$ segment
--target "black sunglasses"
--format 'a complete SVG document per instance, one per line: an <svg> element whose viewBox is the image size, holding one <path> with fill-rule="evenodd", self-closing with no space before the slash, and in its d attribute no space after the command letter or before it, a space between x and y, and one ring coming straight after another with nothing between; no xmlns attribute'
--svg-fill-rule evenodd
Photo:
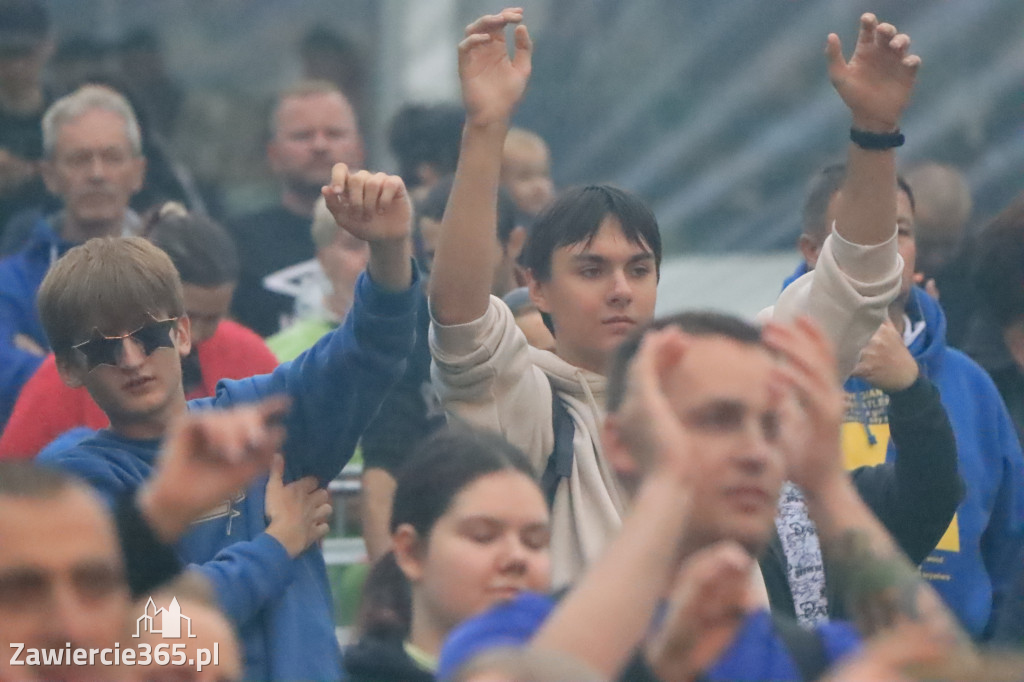
<svg viewBox="0 0 1024 682"><path fill-rule="evenodd" d="M155 321L146 324L133 331L123 335L110 337L101 335L98 330L94 329L93 338L71 347L84 357L89 372L101 365L118 366L123 358L125 340L130 339L138 344L147 357L160 348L174 348L171 333L179 318L175 318Z"/></svg>

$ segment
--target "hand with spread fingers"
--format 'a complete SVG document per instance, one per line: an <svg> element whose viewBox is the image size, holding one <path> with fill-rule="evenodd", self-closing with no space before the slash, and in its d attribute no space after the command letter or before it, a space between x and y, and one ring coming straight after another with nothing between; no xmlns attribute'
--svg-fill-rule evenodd
<svg viewBox="0 0 1024 682"><path fill-rule="evenodd" d="M618 437L638 461L651 462L651 472L672 472L677 481L688 482L694 475L686 444L691 440L666 396L664 386L665 377L682 361L687 349L688 336L676 326L669 326L664 329L648 332L643 339L629 370L623 402L613 418Z"/></svg>
<svg viewBox="0 0 1024 682"><path fill-rule="evenodd" d="M283 444L285 433L281 420L287 412L289 401L283 397L274 397L261 403L227 410L190 413L182 417L172 428L164 442L154 476L139 493L139 508L155 532L167 543L177 539L195 519L217 505L233 497L257 476L269 468L273 457Z"/></svg>
<svg viewBox="0 0 1024 682"><path fill-rule="evenodd" d="M858 37L854 52L849 61L844 60L840 38L834 32L828 36L826 51L830 81L853 115L854 128L879 133L891 132L898 128L901 115L909 103L910 96L921 61L920 57L909 53L910 38L888 23L879 23L875 15L868 13L861 17Z"/></svg>
<svg viewBox="0 0 1024 682"><path fill-rule="evenodd" d="M526 28L522 23L523 11L519 8L508 8L497 14L484 16L467 26L464 39L459 45L459 72L464 103L467 111L467 125L481 125L506 122L523 95L531 70L532 44ZM510 58L505 37L505 28L514 25L514 55Z"/></svg>

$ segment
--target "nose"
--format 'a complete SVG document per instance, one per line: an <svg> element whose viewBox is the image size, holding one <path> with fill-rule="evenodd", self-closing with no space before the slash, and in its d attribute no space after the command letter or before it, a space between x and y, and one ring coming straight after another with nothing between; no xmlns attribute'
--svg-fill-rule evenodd
<svg viewBox="0 0 1024 682"><path fill-rule="evenodd" d="M759 473L767 468L768 462L772 451L771 446L761 425L758 420L750 419L743 430L742 442L736 452L735 460L745 470L751 473Z"/></svg>
<svg viewBox="0 0 1024 682"><path fill-rule="evenodd" d="M82 599L72 584L55 585L50 595L49 606L46 620L52 641L59 642L62 647L65 642L90 642L90 634L95 631L96 626L95 615L87 602Z"/></svg>
<svg viewBox="0 0 1024 682"><path fill-rule="evenodd" d="M503 544L502 550L499 560L499 568L504 573L522 574L526 571L528 550L518 536L509 536Z"/></svg>
<svg viewBox="0 0 1024 682"><path fill-rule="evenodd" d="M107 165L103 159L101 154L93 153L90 158L88 166L88 174L90 178L97 179L102 179L105 177Z"/></svg>
<svg viewBox="0 0 1024 682"><path fill-rule="evenodd" d="M122 340L122 351L118 363L118 367L125 369L132 369L141 366L145 359L146 355L140 343L131 338L126 338Z"/></svg>
<svg viewBox="0 0 1024 682"><path fill-rule="evenodd" d="M328 139L327 135L323 131L318 131L313 138L313 146L315 150L325 150L329 148Z"/></svg>
<svg viewBox="0 0 1024 682"><path fill-rule="evenodd" d="M621 269L614 271L611 286L609 292L609 301L613 306L620 307L626 307L632 300L632 286L625 271Z"/></svg>

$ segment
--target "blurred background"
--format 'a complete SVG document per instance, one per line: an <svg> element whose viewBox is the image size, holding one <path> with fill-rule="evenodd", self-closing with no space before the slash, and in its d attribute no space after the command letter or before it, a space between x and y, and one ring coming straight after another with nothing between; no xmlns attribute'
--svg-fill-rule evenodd
<svg viewBox="0 0 1024 682"><path fill-rule="evenodd" d="M730 263L772 269L771 258L736 256L794 249L804 184L812 171L845 151L848 114L828 83L823 54L826 34L837 31L849 56L860 13L870 10L912 36L912 49L924 59L913 103L904 120L904 164L927 159L956 164L967 175L974 198L973 226L981 223L1021 190L1024 155L1024 3L1019 0L731 0L711 3L704 0L524 0L525 16L535 42L534 76L516 122L541 134L550 144L555 183L611 182L637 192L651 203L662 226L667 253L715 263L715 254L732 254ZM386 143L387 123L405 103L458 101L455 48L466 22L500 5L472 0L49 0L60 46L48 69L56 91L80 69L118 70L144 94L176 160L191 169L213 214L226 219L274 201L275 189L264 159L268 108L274 93L306 72L338 81L356 103L368 144L368 167L395 171ZM708 285L708 274L686 267L675 274L668 268L663 307L677 307L672 291L695 293L707 306L724 287L745 286L725 298L756 297L736 310L755 309L777 292L735 269ZM778 269L788 271L796 256L778 259Z"/></svg>

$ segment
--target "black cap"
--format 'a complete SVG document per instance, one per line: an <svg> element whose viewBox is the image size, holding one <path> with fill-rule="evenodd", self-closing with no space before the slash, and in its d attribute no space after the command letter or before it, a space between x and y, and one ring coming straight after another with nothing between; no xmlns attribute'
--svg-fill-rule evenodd
<svg viewBox="0 0 1024 682"><path fill-rule="evenodd" d="M51 26L49 13L40 0L0 0L0 53L18 52L34 48L49 36Z"/></svg>

